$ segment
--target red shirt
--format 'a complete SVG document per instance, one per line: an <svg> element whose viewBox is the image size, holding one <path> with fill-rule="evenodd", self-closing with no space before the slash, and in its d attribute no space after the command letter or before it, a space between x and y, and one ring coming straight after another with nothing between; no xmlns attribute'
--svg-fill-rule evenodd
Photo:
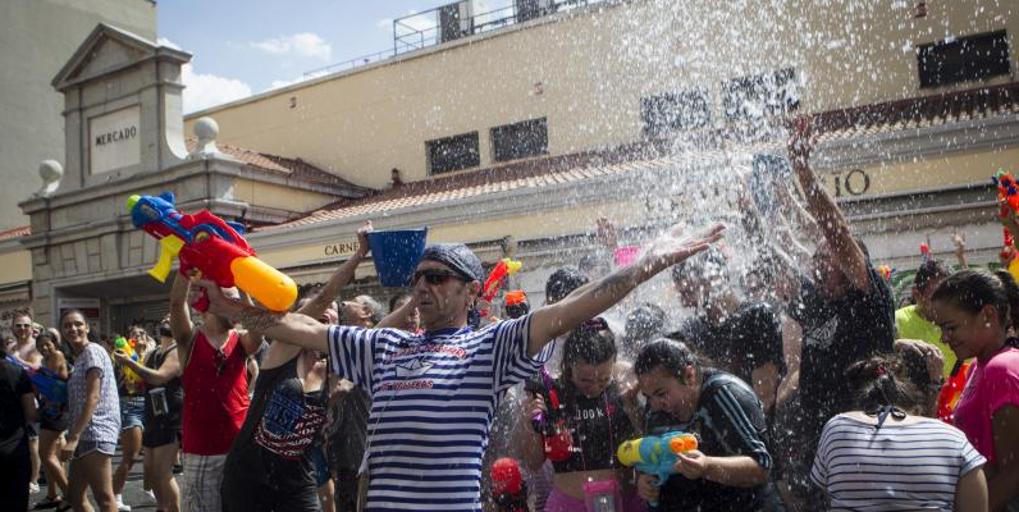
<svg viewBox="0 0 1019 512"><path fill-rule="evenodd" d="M183 433L183 452L198 455L224 455L228 452L244 421L249 406L248 385L245 362L247 355L236 331L231 330L228 339L218 351L209 342L203 331L198 330L195 336L191 353L182 377L182 385L185 390L182 421Z"/></svg>

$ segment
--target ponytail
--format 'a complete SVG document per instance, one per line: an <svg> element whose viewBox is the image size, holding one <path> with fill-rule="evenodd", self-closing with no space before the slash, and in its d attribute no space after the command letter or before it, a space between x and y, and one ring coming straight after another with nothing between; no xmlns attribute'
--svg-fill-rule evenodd
<svg viewBox="0 0 1019 512"><path fill-rule="evenodd" d="M900 408L912 414L921 415L926 412L926 403L922 392L909 379L906 367L898 356L876 356L854 363L845 372L845 376L852 390L855 407L868 413L891 407Z"/></svg>

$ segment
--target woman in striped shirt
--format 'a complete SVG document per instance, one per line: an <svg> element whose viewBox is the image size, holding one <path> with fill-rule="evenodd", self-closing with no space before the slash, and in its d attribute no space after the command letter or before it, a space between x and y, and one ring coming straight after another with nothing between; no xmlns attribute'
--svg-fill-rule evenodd
<svg viewBox="0 0 1019 512"><path fill-rule="evenodd" d="M905 378L903 361L893 356L877 356L854 364L846 372L846 378L855 391L857 410L835 416L824 426L811 473L811 480L825 492L830 510L875 511L906 510L987 511L987 488L983 468L985 461L959 430L938 420L917 415L924 407L923 394Z"/></svg>

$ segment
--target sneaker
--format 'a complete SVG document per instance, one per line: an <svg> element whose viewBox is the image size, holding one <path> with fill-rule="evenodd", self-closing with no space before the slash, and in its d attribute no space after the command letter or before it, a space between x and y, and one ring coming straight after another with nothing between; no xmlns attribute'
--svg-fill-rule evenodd
<svg viewBox="0 0 1019 512"><path fill-rule="evenodd" d="M116 495L116 505L119 512L130 512L132 507L123 503L122 495Z"/></svg>
<svg viewBox="0 0 1019 512"><path fill-rule="evenodd" d="M29 484L29 488L30 494L36 494L40 492L40 487L38 483L34 482L30 482Z"/></svg>

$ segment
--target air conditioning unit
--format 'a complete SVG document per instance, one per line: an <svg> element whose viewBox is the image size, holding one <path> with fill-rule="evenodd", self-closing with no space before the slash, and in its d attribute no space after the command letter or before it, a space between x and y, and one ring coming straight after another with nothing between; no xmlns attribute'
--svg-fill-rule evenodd
<svg viewBox="0 0 1019 512"><path fill-rule="evenodd" d="M515 0L516 22L521 23L550 14L555 11L556 5L555 0Z"/></svg>
<svg viewBox="0 0 1019 512"><path fill-rule="evenodd" d="M473 34L474 30L473 4L471 0L464 0L462 1L445 5L438 8L439 25L439 42L442 43L468 36Z"/></svg>

